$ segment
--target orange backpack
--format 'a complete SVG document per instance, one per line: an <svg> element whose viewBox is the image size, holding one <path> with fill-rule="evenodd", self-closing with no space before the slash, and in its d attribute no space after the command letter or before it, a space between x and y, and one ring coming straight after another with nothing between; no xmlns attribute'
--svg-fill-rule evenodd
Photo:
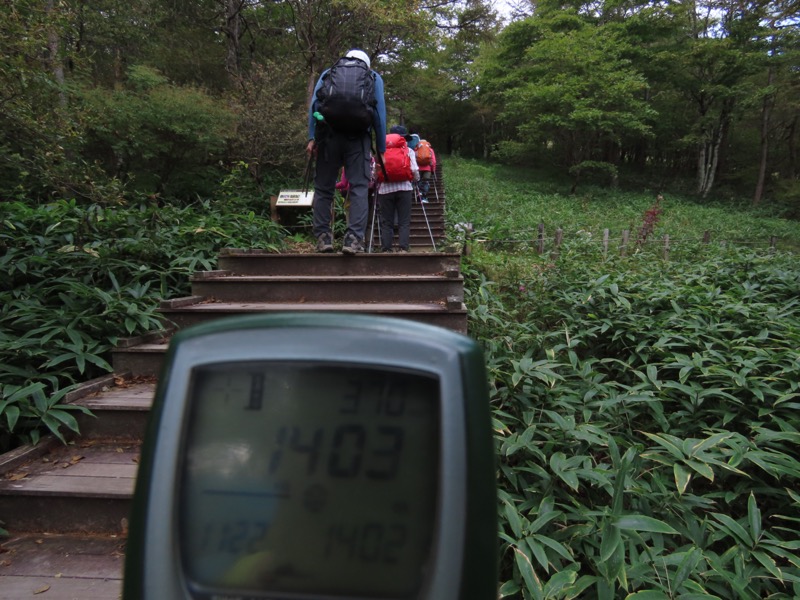
<svg viewBox="0 0 800 600"><path fill-rule="evenodd" d="M416 158L418 166L431 166L433 158L433 153L431 145L427 140L421 140L416 149Z"/></svg>
<svg viewBox="0 0 800 600"><path fill-rule="evenodd" d="M408 149L406 141L404 137L398 134L388 134L386 137L386 150L383 160L386 172L385 177L383 169L378 169L378 180L394 182L403 181L411 181L413 177L410 158L408 154Z"/></svg>

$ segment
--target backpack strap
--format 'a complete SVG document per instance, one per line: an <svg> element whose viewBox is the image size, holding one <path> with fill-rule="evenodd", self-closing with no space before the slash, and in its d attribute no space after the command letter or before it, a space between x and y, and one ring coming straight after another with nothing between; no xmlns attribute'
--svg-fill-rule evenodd
<svg viewBox="0 0 800 600"><path fill-rule="evenodd" d="M377 151L377 139L375 145L375 153L377 157L377 160L379 164L384 176L384 180L388 181L389 177L384 163L383 158L381 153Z"/></svg>

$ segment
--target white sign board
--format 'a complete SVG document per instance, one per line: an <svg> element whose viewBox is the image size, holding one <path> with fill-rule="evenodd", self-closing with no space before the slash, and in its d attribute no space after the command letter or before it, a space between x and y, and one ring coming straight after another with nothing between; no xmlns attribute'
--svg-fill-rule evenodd
<svg viewBox="0 0 800 600"><path fill-rule="evenodd" d="M278 206L312 206L314 191L290 190L282 190L279 194L276 204Z"/></svg>

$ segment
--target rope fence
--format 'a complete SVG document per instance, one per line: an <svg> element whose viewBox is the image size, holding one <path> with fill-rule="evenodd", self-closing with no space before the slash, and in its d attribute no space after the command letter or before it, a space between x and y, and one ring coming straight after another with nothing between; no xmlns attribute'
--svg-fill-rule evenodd
<svg viewBox="0 0 800 600"><path fill-rule="evenodd" d="M660 247L664 259L668 260L674 245L695 244L702 244L707 245L712 243L712 232L706 229L701 238L691 237L682 237L674 238L667 234L660 237L640 234L637 238L631 239L631 230L622 230L620 238L616 248L621 256L625 256L629 253L645 246L652 248ZM545 254L549 246L551 256L555 258L559 255L564 239L563 229L557 228L552 235L545 235L545 225L541 222L536 230L527 231L536 235L528 238L515 238L497 239L470 237L471 231L467 230L467 237L464 248L466 254L470 253L470 244L528 244L540 255ZM604 229L600 240L584 240L586 244L595 244L601 247L604 259L613 249L610 229ZM738 240L731 242L721 239L718 243L723 246L729 243L734 243L740 246L764 246L764 240ZM768 247L770 252L774 253L777 249L778 237L773 235L768 238Z"/></svg>

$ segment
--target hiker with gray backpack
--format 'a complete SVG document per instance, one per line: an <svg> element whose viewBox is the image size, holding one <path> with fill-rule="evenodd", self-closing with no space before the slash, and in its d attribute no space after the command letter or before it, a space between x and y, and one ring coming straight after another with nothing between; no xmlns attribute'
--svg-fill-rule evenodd
<svg viewBox="0 0 800 600"><path fill-rule="evenodd" d="M365 232L368 216L368 188L371 174L370 157L372 131L376 132L376 151L381 155L386 151L386 123L383 79L370 66L370 58L363 50L353 49L320 75L309 103L307 152L310 158L316 155L316 169L313 206L313 233L317 240L316 252L332 252L334 240L331 225L331 210L337 177L343 166L349 182L350 204L348 214L348 225L342 244L343 254L363 253Z"/></svg>

